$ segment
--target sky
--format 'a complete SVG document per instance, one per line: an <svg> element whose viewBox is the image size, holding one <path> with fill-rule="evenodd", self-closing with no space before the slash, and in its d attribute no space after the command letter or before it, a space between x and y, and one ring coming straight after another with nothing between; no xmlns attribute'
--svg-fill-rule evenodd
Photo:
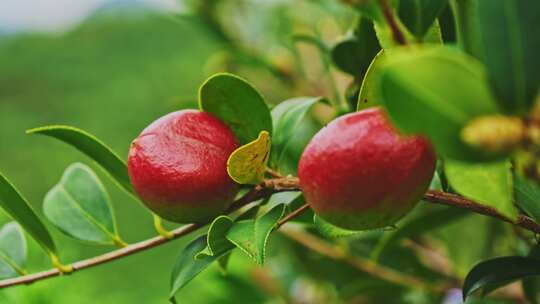
<svg viewBox="0 0 540 304"><path fill-rule="evenodd" d="M35 31L58 32L64 31L77 24L83 20L101 6L109 4L121 3L125 5L140 3L147 5L154 8L166 10L180 10L179 0L0 0L0 32L27 31Z"/></svg>

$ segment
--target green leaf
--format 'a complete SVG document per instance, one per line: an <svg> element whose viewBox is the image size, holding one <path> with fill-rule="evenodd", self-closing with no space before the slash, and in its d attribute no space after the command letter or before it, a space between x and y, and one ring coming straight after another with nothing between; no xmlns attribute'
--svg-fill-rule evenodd
<svg viewBox="0 0 540 304"><path fill-rule="evenodd" d="M522 287L524 295L528 301L532 304L538 304L537 296L538 290L539 281L537 277L527 277L522 280Z"/></svg>
<svg viewBox="0 0 540 304"><path fill-rule="evenodd" d="M372 60L379 51L380 47L371 21L364 17L361 17L353 33L351 33L342 39L333 46L330 52L333 63L341 70L356 77L360 77L362 76Z"/></svg>
<svg viewBox="0 0 540 304"><path fill-rule="evenodd" d="M260 265L264 264L266 253L266 247L269 237L271 233L277 226L278 221L282 218L285 213L286 207L284 204L280 204L270 209L267 213L260 217L255 221L254 230L254 239L258 252L257 261Z"/></svg>
<svg viewBox="0 0 540 304"><path fill-rule="evenodd" d="M381 67L383 66L387 51L381 50L374 58L367 70L362 82L360 90L358 97L357 108L358 111L377 105L378 105L382 102L382 98L378 94L378 77L380 77Z"/></svg>
<svg viewBox="0 0 540 304"><path fill-rule="evenodd" d="M246 80L231 74L221 73L212 76L205 81L199 90L199 108L218 117L231 127L241 144L245 144L256 139L262 130L272 133L272 121L270 112L261 94L250 84Z"/></svg>
<svg viewBox="0 0 540 304"><path fill-rule="evenodd" d="M447 5L442 11L439 16L438 21L440 25L441 34L442 40L443 38L444 43L450 44L454 44L457 42L456 31L456 24L454 19L454 15L452 11L452 5Z"/></svg>
<svg viewBox="0 0 540 304"><path fill-rule="evenodd" d="M415 38L405 27L402 23L398 22L397 25L400 29L404 36L406 41L410 46L417 47L422 43L427 44L442 44L442 34L440 26L438 21L435 21L432 26L428 29L427 33L420 39ZM398 48L402 46L396 42L392 31L390 27L385 23L376 23L374 27L380 44L384 50L390 50L395 48L400 49Z"/></svg>
<svg viewBox="0 0 540 304"><path fill-rule="evenodd" d="M204 258L208 256L212 256L221 255L222 252L228 251L234 248L234 245L226 239L226 235L229 230L233 225L232 219L227 216L223 215L217 217L211 224L208 231L207 236L207 244L206 248L195 256L196 259Z"/></svg>
<svg viewBox="0 0 540 304"><path fill-rule="evenodd" d="M421 43L442 44L442 33L438 21L436 20L428 27L427 32L423 34L421 38L415 38L413 34L407 30L404 24L402 24L398 19L397 26L403 34L404 37L408 44L411 45ZM400 44L396 42L393 32L390 26L385 22L376 22L374 28L378 39L380 44L384 50L389 50L400 46Z"/></svg>
<svg viewBox="0 0 540 304"><path fill-rule="evenodd" d="M264 215L254 220L245 220L237 222L233 225L227 233L227 239L253 259L260 265L264 264L266 248L269 236L276 226L278 221L281 219L285 211L285 204L281 204L274 207Z"/></svg>
<svg viewBox="0 0 540 304"><path fill-rule="evenodd" d="M498 109L490 94L482 67L478 62L455 49L442 46L424 47L413 52L407 49L393 50L392 56L388 56L380 75L378 87L379 93L391 118L399 128L409 133L421 133L429 137L439 153L452 158L470 160L475 160L487 157L483 152L470 147L461 140L461 130L468 121L478 116L498 113Z"/></svg>
<svg viewBox="0 0 540 304"><path fill-rule="evenodd" d="M169 296L171 300L174 299L175 294L200 273L208 267L212 263L228 253L230 251L224 252L220 255L211 256L207 256L197 259L194 258L198 253L205 249L207 245L207 239L206 235L203 235L188 244L177 259L171 275Z"/></svg>
<svg viewBox="0 0 540 304"><path fill-rule="evenodd" d="M387 50L400 45L395 41L391 28L384 22L375 22L374 24L374 28L380 45L381 45L382 49ZM403 28L402 25L401 28Z"/></svg>
<svg viewBox="0 0 540 304"><path fill-rule="evenodd" d="M60 230L69 236L84 241L100 244L119 244L120 242L109 196L96 174L86 165L79 163L74 163L67 168L58 184L53 187L44 198L43 211L46 217Z"/></svg>
<svg viewBox="0 0 540 304"><path fill-rule="evenodd" d="M275 168L284 176L291 174L296 177L298 168L298 164L303 152L315 134L323 127L322 123L307 114L306 119L302 120L293 134L289 142L285 147L277 165Z"/></svg>
<svg viewBox="0 0 540 304"><path fill-rule="evenodd" d="M445 5L447 5L448 0L400 0L399 3L398 14L400 19L413 35L420 39L422 39L428 30L430 28L441 12Z"/></svg>
<svg viewBox="0 0 540 304"><path fill-rule="evenodd" d="M261 203L261 204L257 204L253 206L244 212L235 219L237 221L249 219L252 219L256 217L261 207L261 205L264 204L265 200L264 199Z"/></svg>
<svg viewBox="0 0 540 304"><path fill-rule="evenodd" d="M51 236L43 223L26 200L18 191L7 179L5 176L0 173L0 205L8 214L22 226L24 230L30 234L42 247L46 252L56 254L56 247Z"/></svg>
<svg viewBox="0 0 540 304"><path fill-rule="evenodd" d="M255 220L242 220L235 223L227 233L226 238L231 242L238 248L255 261L257 262L257 257L258 253L254 239L254 234Z"/></svg>
<svg viewBox="0 0 540 304"><path fill-rule="evenodd" d="M331 50L331 57L333 62L337 68L344 72L356 77L362 74L362 72L369 64L368 54L369 50L365 50L367 46L361 43L352 35L341 40L334 45Z"/></svg>
<svg viewBox="0 0 540 304"><path fill-rule="evenodd" d="M443 43L442 29L438 20L435 20L435 21L431 27L429 28L427 32L422 39L422 43L428 44L438 44L442 45Z"/></svg>
<svg viewBox="0 0 540 304"><path fill-rule="evenodd" d="M220 257L217 261L219 268L224 275L227 274L227 268L229 264L230 259L232 252L233 251L231 251L226 254ZM234 246L233 247L234 249Z"/></svg>
<svg viewBox="0 0 540 304"><path fill-rule="evenodd" d="M518 206L528 215L534 219L538 223L540 223L540 186L533 182L531 182L520 176L516 174L514 177L514 187L515 201Z"/></svg>
<svg viewBox="0 0 540 304"><path fill-rule="evenodd" d="M227 163L227 171L229 176L236 182L240 184L258 184L263 181L269 158L271 143L270 137L268 131L261 131L258 138L236 149L229 157Z"/></svg>
<svg viewBox="0 0 540 304"><path fill-rule="evenodd" d="M451 0L450 2L455 22L456 36L459 46L466 52L476 58L480 57L481 42L478 23L478 1L462 0Z"/></svg>
<svg viewBox="0 0 540 304"><path fill-rule="evenodd" d="M4 225L0 231L0 278L2 279L14 277L25 274L23 267L27 258L27 244L21 227L15 222L11 222Z"/></svg>
<svg viewBox="0 0 540 304"><path fill-rule="evenodd" d="M530 277L528 278L524 278L521 283L521 285L523 289L523 293L525 297L529 303L534 304L538 304L537 293L538 295L538 286L540 283L537 277Z"/></svg>
<svg viewBox="0 0 540 304"><path fill-rule="evenodd" d="M104 143L91 134L83 130L74 127L58 125L56 126L48 126L27 130L27 134L39 134L52 137L64 142L72 146L92 159L104 169L123 189L132 194L134 193L130 180L125 162L110 148Z"/></svg>
<svg viewBox="0 0 540 304"><path fill-rule="evenodd" d="M298 127L304 119L314 104L325 100L321 97L299 97L297 98L289 99L278 104L271 112L273 123L274 135L272 139L272 146L271 161L272 165L279 168L279 167L288 145L293 141L294 135L298 130Z"/></svg>
<svg viewBox="0 0 540 304"><path fill-rule="evenodd" d="M429 189L438 190L443 191L443 185L438 171L436 170L434 173L433 177L430 184Z"/></svg>
<svg viewBox="0 0 540 304"><path fill-rule="evenodd" d="M481 42L483 46L483 51L481 57L487 68L492 88L501 106L508 113L524 115L535 101L535 96L539 93L540 83L540 60L537 56L540 52L540 36L538 32L540 25L540 1L478 0L478 23Z"/></svg>
<svg viewBox="0 0 540 304"><path fill-rule="evenodd" d="M540 280L538 276L532 277L527 277L522 280L522 286L523 292L527 300L532 304L537 304L538 302L537 298L538 290L540 286ZM540 255L540 247L537 243L536 245L532 247L528 255L530 257L539 259Z"/></svg>
<svg viewBox="0 0 540 304"><path fill-rule="evenodd" d="M288 210L295 210L302 207L306 203L304 197L300 191L298 192L289 192L277 193L272 196L272 200L283 203L287 205ZM291 223L299 224L310 227L314 226L313 219L315 214L311 208L309 208L300 215L289 221ZM285 193L288 195L285 197Z"/></svg>
<svg viewBox="0 0 540 304"><path fill-rule="evenodd" d="M463 295L464 299L479 289L483 289L488 292L492 291L497 288L505 285L519 279L534 276L540 275L540 259L528 257L514 256L509 256L507 257L501 257L488 260L482 262L473 267L466 277L463 286Z"/></svg>
<svg viewBox="0 0 540 304"><path fill-rule="evenodd" d="M516 220L517 216L517 210L513 204L512 177L511 170L511 166L508 161L504 161L489 163L465 163L456 161L446 160L444 163L446 177L450 185L456 192L477 202L495 209L512 220Z"/></svg>
<svg viewBox="0 0 540 304"><path fill-rule="evenodd" d="M313 215L313 222L318 232L325 237L334 239L347 237L356 235L366 231L361 231L347 230L333 225L325 221L316 215Z"/></svg>

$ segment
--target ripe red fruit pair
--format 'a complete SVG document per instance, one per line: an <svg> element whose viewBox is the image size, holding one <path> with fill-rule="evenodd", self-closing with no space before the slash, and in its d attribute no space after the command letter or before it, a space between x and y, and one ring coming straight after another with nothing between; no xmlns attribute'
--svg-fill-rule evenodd
<svg viewBox="0 0 540 304"><path fill-rule="evenodd" d="M314 136L302 155L299 165L300 185L306 200L320 217L339 227L358 230L384 227L393 224L413 207L427 189L435 169L436 157L428 141L421 136L402 136L395 131L379 107L346 115L336 119ZM134 188L145 204L162 218L177 222L206 222L226 210L231 204L238 191L238 187L227 174L226 165L228 157L240 145L232 132L223 122L209 114L193 110L185 110L168 114L148 126L133 143L130 150L128 164L129 172Z"/></svg>

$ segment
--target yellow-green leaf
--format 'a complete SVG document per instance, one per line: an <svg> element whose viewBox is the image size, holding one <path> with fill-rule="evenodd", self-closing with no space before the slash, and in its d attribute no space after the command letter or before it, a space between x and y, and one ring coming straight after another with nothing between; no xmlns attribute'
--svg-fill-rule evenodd
<svg viewBox="0 0 540 304"><path fill-rule="evenodd" d="M266 131L261 131L257 139L242 146L235 150L230 156L227 162L227 170L230 177L239 184L257 184L263 180L265 170L269 157L271 142L269 133Z"/></svg>

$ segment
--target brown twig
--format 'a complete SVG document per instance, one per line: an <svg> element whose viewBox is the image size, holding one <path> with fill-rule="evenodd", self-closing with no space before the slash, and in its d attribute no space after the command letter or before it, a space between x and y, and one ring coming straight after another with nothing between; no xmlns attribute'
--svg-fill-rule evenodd
<svg viewBox="0 0 540 304"><path fill-rule="evenodd" d="M473 212L495 218L515 225L538 234L540 231L540 227L536 222L526 215L519 214L515 222L491 207L480 204L466 198L457 195L434 190L429 190L424 196L424 200L433 203L446 205L466 209Z"/></svg>
<svg viewBox="0 0 540 304"><path fill-rule="evenodd" d="M270 168L266 168L266 173L267 173L273 178L282 178L283 176L280 172Z"/></svg>
<svg viewBox="0 0 540 304"><path fill-rule="evenodd" d="M73 272L96 266L122 258L155 247L186 235L206 225L207 223L196 224L192 223L183 226L171 231L172 237L170 238L159 236L133 244L118 250L84 260L76 262L72 264ZM297 178L282 178L275 180L268 180L250 190L247 194L235 201L227 213L230 213L250 203L270 195L276 192L295 190L297 188L290 188L291 183L297 185ZM54 268L48 270L23 276L0 281L0 289L18 285L27 284L57 276L62 275L59 269ZM288 220L295 218L292 215Z"/></svg>
<svg viewBox="0 0 540 304"><path fill-rule="evenodd" d="M140 252L155 247L173 240L190 233L203 226L202 224L188 224L171 231L173 237L169 239L162 236L158 236L150 239L133 244L118 250L114 251L98 256L77 262L72 264L73 272L92 267L125 257L135 253ZM28 284L49 278L58 276L62 274L56 267L48 270L10 279L2 280L0 282L0 289L17 285Z"/></svg>
<svg viewBox="0 0 540 304"><path fill-rule="evenodd" d="M392 33L395 42L400 45L406 45L407 43L405 36L400 28L396 19L393 12L392 8L388 2L388 0L380 0L380 4L383 15Z"/></svg>
<svg viewBox="0 0 540 304"><path fill-rule="evenodd" d="M519 215L516 223L493 208L483 205L457 195L439 191L431 190L424 195L424 200L433 203L447 205L469 210L476 213L496 218L536 233L540 233L540 226L530 218L524 215ZM207 223L200 224L189 224L171 231L173 237L169 239L159 236L133 244L118 250L72 264L74 272L116 260L129 255L155 247L186 235L206 225ZM254 187L242 197L235 201L227 212L228 213L232 212L250 203L269 196L276 192L289 191L300 191L298 178L294 177L285 177L266 180L262 183ZM61 272L57 269L52 269L6 280L0 280L0 289L16 285L29 284L33 282L61 275ZM310 207L306 204L294 211L278 222L278 227L298 216ZM378 267L372 266L366 266L372 271ZM346 261L349 263L357 263L353 261ZM318 248L324 251L325 247ZM365 266L354 266L356 267L366 267ZM344 258L340 254L339 258ZM333 254L331 251L327 254Z"/></svg>
<svg viewBox="0 0 540 304"><path fill-rule="evenodd" d="M293 211L279 221L278 222L276 226L277 226L278 229L280 227L287 222L299 216L304 213L304 212L310 208L309 204L306 203L297 209Z"/></svg>
<svg viewBox="0 0 540 304"><path fill-rule="evenodd" d="M261 184L257 185L241 198L234 202L229 209L228 213L238 209L243 206L247 204L269 196L274 193L286 191L299 191L299 185L298 178L294 177L282 177L280 178L270 179L264 180Z"/></svg>
<svg viewBox="0 0 540 304"><path fill-rule="evenodd" d="M540 234L540 225L529 217L523 214L519 214L516 221L514 221L496 210L496 209L476 202L470 199L458 195L436 190L430 190L425 193L423 200L428 202L438 204L446 205L468 210L469 211L498 219L515 225L535 233ZM265 187L269 189L274 189L274 191L286 190L287 191L296 190L300 191L297 178L293 177L285 177L287 178L267 180L265 185L260 187Z"/></svg>

